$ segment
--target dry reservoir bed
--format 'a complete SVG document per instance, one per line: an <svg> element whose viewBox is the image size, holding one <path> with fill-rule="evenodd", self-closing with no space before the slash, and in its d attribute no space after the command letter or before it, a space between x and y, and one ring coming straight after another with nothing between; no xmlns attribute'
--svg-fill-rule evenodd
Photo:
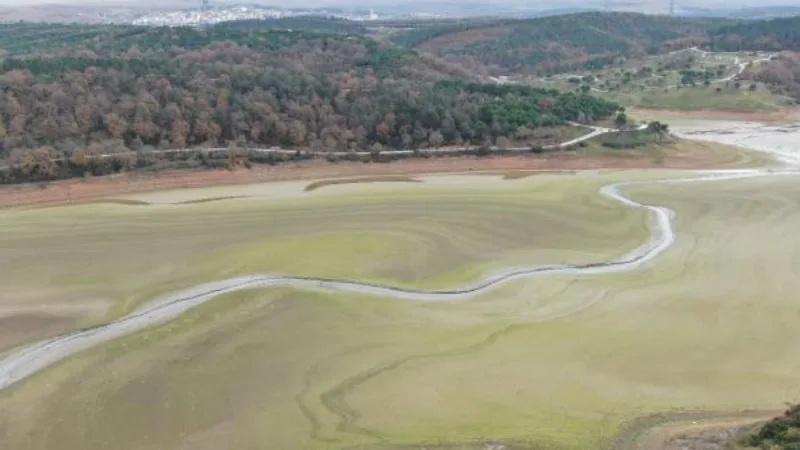
<svg viewBox="0 0 800 450"><path fill-rule="evenodd" d="M677 243L636 271L583 277L553 276L516 281L467 301L427 303L350 294L288 289L257 289L224 295L165 325L84 352L0 393L0 441L14 449L386 448L501 442L525 448L585 449L606 447L629 420L651 413L684 409L719 411L777 407L796 396L800 373L798 314L797 240L799 188L794 177L631 187L625 193L640 202L668 206L676 211ZM496 176L419 177L418 182L335 184L308 191L302 182L148 194L128 197L117 203L0 212L5 231L0 238L0 322L19 326L0 326L0 348L7 349L62 331L103 322L132 310L157 294L251 272L346 278L419 288L455 287L504 267L531 264L599 262L619 257L648 237L646 214L597 194L600 187L610 182L682 176L673 172L616 172L534 176L509 181Z"/></svg>

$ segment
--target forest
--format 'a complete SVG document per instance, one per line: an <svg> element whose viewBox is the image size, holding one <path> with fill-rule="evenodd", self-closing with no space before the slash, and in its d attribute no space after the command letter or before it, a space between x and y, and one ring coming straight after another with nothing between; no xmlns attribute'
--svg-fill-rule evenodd
<svg viewBox="0 0 800 450"><path fill-rule="evenodd" d="M705 46L709 49L715 51L769 51L800 50L800 16L781 18L769 20L749 21L740 22L732 25L720 27L709 34L709 39Z"/></svg>
<svg viewBox="0 0 800 450"><path fill-rule="evenodd" d="M617 104L586 95L525 87L484 84L462 68L404 48L385 45L363 36L240 28L231 25L207 30L183 28L125 28L108 35L99 35L75 47L49 48L47 52L5 58L0 76L0 159L10 163L2 175L3 183L57 178L58 167L43 163L48 159L81 163L94 156L164 149L239 147L280 147L313 152L423 148L451 145L492 145L498 138L515 139L518 131L562 125L569 120L590 120L608 117L618 110ZM81 166L70 170L80 174Z"/></svg>
<svg viewBox="0 0 800 450"><path fill-rule="evenodd" d="M691 18L625 13L610 13L590 12L512 21L497 21L485 24L449 25L427 29L415 29L392 37L393 42L431 52L456 61L477 61L499 72L512 73L531 73L546 75L582 68L599 69L618 61L702 43L710 31L734 21L721 18Z"/></svg>

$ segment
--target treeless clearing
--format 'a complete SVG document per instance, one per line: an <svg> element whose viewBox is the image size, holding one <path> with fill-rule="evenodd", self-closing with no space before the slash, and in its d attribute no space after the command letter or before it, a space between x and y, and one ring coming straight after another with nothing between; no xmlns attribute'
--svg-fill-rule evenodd
<svg viewBox="0 0 800 450"><path fill-rule="evenodd" d="M436 53L447 47L467 44L472 41L494 37L509 33L508 27L502 26L496 26L494 27L489 27L466 30L435 37L422 42L418 47L421 51Z"/></svg>

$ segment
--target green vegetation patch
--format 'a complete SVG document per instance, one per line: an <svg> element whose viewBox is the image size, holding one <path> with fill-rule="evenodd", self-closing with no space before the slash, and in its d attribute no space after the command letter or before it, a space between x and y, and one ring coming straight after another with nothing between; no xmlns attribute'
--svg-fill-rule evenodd
<svg viewBox="0 0 800 450"><path fill-rule="evenodd" d="M614 92L602 95L627 106L658 109L691 110L718 110L741 111L772 111L778 109L776 97L761 86L754 91L745 86L738 89L732 89L725 86L712 86L685 87L677 89L665 89L648 90L637 92Z"/></svg>

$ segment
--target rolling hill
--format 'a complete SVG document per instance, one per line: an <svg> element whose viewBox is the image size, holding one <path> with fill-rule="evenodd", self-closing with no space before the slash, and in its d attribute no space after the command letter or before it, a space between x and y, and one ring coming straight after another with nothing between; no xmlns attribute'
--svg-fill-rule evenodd
<svg viewBox="0 0 800 450"><path fill-rule="evenodd" d="M677 47L685 47L704 42L709 31L735 22L722 18L687 18L626 13L589 12L522 20L504 20L481 24L449 25L437 28L415 29L393 37L395 43L435 54L459 62L477 62L488 66L497 72L549 74L579 68L601 68L619 59L641 56Z"/></svg>
<svg viewBox="0 0 800 450"><path fill-rule="evenodd" d="M6 182L64 177L63 168L49 163L54 160L70 160L69 173L110 173L152 163L121 158L96 166L97 160L87 165L92 155L124 154L140 150L235 146L307 149L313 152L421 148L434 146L494 143L499 138L513 138L519 128L555 127L580 118L605 118L617 111L617 104L586 95L527 87L485 84L463 68L411 50L383 44L366 37L299 31L280 31L231 25L205 30L185 28L118 28L78 44L42 47L42 51L8 57L0 63L0 157L20 170L0 176Z"/></svg>
<svg viewBox="0 0 800 450"><path fill-rule="evenodd" d="M767 20L747 21L721 27L713 31L706 46L710 49L716 51L730 51L755 50L767 51L800 50L800 16L795 17L781 18Z"/></svg>

